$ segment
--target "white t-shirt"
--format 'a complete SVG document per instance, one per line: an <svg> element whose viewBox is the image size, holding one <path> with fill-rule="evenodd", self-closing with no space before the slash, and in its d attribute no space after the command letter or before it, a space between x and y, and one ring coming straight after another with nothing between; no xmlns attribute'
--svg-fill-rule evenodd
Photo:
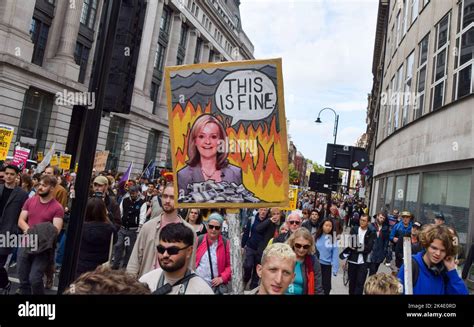
<svg viewBox="0 0 474 327"><path fill-rule="evenodd" d="M358 243L358 249L360 249L360 247L364 246L364 240L366 233L368 229L364 230L362 230L359 226L358 231L357 241ZM363 264L364 262L363 258L363 254L360 253L358 256L357 262L351 261L347 261L353 264Z"/></svg>
<svg viewBox="0 0 474 327"><path fill-rule="evenodd" d="M200 276L195 276L188 281L187 287L184 294L214 294L212 289ZM158 268L147 273L142 276L139 281L148 285L148 286L153 293L157 288L160 277L163 272L162 268ZM173 286L171 292L168 294L179 294L181 287L184 287L184 283L179 285ZM178 280L168 280L165 275L164 284L168 283L173 284Z"/></svg>

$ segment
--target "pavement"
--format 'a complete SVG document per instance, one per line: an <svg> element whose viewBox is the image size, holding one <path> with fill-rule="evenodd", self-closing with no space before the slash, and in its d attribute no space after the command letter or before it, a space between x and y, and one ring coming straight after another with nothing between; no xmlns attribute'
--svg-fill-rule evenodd
<svg viewBox="0 0 474 327"><path fill-rule="evenodd" d="M339 270L337 276L332 276L331 284L332 288L330 294L343 295L349 295L349 285L345 286L343 282L343 267L346 260L339 260ZM378 272L382 272L390 274L396 269L394 262L392 259L391 267L387 267L382 263L379 267ZM350 232L350 228L346 227L340 239L344 239L344 235L348 235ZM345 247L339 248L339 254L343 251Z"/></svg>
<svg viewBox="0 0 474 327"><path fill-rule="evenodd" d="M348 285L344 287L343 278L343 267L345 260L340 260L340 268L337 275L332 277L332 288L330 294L344 295L348 295L349 291ZM391 267L388 267L384 265L386 264L381 264L378 269L378 273L382 272L384 273L391 274L392 270Z"/></svg>

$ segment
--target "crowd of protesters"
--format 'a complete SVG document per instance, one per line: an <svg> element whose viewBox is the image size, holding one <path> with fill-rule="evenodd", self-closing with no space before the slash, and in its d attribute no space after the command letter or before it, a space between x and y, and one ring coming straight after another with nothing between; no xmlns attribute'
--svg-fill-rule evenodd
<svg viewBox="0 0 474 327"><path fill-rule="evenodd" d="M403 258L403 238L409 236L412 244L413 290L414 294L467 294L467 290L456 270L456 230L445 225L444 215L436 215L435 224L422 225L410 212L395 210L390 214L384 210L371 217L364 201L350 196L317 194L312 192L300 192L297 210L289 211L277 208L241 209L239 214L242 231L241 242L243 280L247 294L329 295L332 289L332 278L337 275L344 259L348 270L349 294L395 294L403 292L395 277L379 272L380 265L386 263L402 283L405 270ZM151 179L138 176L120 184L123 174L107 171L92 174L76 272L78 289L68 289L68 294L107 289L88 285L91 280L132 280L138 283L138 294L226 294L232 292L231 245L225 211L221 209L176 209L173 185L163 178ZM52 287L55 274L60 273L64 255L70 211L75 197L75 175L49 166L41 174L29 169L21 173L17 167L8 164L0 167L0 232L36 237L38 248L34 250L20 245L0 248L0 290L7 294L11 286L7 271L16 267L20 282L18 294L45 294L44 290ZM120 289L128 289L126 285L113 288L118 294ZM347 236L356 242L344 242Z"/></svg>

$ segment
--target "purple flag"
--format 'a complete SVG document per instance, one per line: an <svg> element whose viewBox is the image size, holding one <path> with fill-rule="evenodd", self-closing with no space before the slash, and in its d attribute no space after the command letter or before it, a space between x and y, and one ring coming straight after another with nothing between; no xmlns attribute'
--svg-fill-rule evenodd
<svg viewBox="0 0 474 327"><path fill-rule="evenodd" d="M132 164L131 162L127 170L119 182L119 184L124 183L128 181L130 177L132 169Z"/></svg>

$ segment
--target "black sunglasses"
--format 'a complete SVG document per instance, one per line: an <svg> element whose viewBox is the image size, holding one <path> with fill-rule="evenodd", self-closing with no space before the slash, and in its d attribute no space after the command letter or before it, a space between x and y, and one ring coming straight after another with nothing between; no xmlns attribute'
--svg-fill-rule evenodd
<svg viewBox="0 0 474 327"><path fill-rule="evenodd" d="M300 243L296 243L294 244L295 248L299 249L302 248L305 250L308 250L310 247L310 245L306 244L307 245L298 244Z"/></svg>
<svg viewBox="0 0 474 327"><path fill-rule="evenodd" d="M294 225L299 225L300 223L300 221L288 221L289 224Z"/></svg>
<svg viewBox="0 0 474 327"><path fill-rule="evenodd" d="M221 229L221 226L209 225L208 224L209 229L215 229L217 231Z"/></svg>
<svg viewBox="0 0 474 327"><path fill-rule="evenodd" d="M161 245L158 245L157 248L158 253L163 254L167 251L169 255L175 255L179 253L181 251L191 246L189 245L183 248L176 247L178 246L165 247Z"/></svg>

